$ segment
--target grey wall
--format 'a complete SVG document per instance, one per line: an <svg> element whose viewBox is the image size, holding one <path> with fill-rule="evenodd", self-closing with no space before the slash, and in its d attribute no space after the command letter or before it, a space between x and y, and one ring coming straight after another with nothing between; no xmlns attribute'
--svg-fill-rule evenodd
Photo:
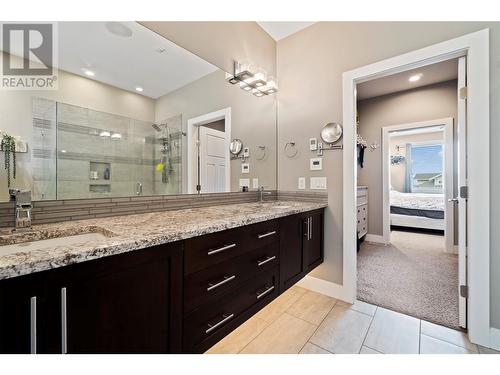
<svg viewBox="0 0 500 375"><path fill-rule="evenodd" d="M279 154L278 186L280 190L296 190L297 177L314 175L308 169L308 160L311 154L306 150L307 138L318 135L323 124L332 121L342 122L342 73L349 70L427 46L481 29L490 28L490 59L491 183L491 297L492 326L500 328L500 233L497 229L500 225L500 200L498 192L500 187L500 169L495 166L495 161L500 159L500 150L496 145L500 140L500 89L500 22L320 22L277 42L277 65L279 88L278 99L279 127L278 144ZM315 277L342 284L342 153L330 151L324 157L324 173L328 178L329 207L325 214L325 263L312 273ZM289 139L295 139L301 150L300 155L294 160L287 159L281 150Z"/></svg>
<svg viewBox="0 0 500 375"><path fill-rule="evenodd" d="M457 81L446 82L388 95L363 100L358 102L358 111L360 120L359 133L369 144L376 143L381 146L373 151L365 150L364 159L364 168L358 168L358 184L368 186L369 190L369 222L368 233L382 236L383 230L382 220L383 216L383 204L382 200L383 194L382 167L382 128L386 126L438 119L450 117L456 119L457 107Z"/></svg>

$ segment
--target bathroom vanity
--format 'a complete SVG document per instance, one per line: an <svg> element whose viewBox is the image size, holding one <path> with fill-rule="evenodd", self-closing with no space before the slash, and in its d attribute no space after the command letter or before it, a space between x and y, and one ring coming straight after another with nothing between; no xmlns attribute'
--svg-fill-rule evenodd
<svg viewBox="0 0 500 375"><path fill-rule="evenodd" d="M23 235L5 234L0 237L0 353L202 353L237 327L323 261L323 210L326 204L277 201L266 203L251 203L190 209L41 225L36 226L34 234L24 238L31 241L90 233L101 233L100 237L82 242L25 252L1 253L2 247L22 241Z"/></svg>

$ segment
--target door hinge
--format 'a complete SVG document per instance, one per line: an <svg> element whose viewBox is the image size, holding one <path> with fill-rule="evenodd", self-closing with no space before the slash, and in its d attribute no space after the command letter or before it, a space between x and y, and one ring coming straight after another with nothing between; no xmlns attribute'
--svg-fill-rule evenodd
<svg viewBox="0 0 500 375"><path fill-rule="evenodd" d="M460 186L460 193L459 191L460 198L468 199L468 186Z"/></svg>
<svg viewBox="0 0 500 375"><path fill-rule="evenodd" d="M460 99L467 99L468 94L467 87L468 86L465 86L459 89L459 95Z"/></svg>
<svg viewBox="0 0 500 375"><path fill-rule="evenodd" d="M464 285L460 285L460 296L464 298L468 298L468 286Z"/></svg>
<svg viewBox="0 0 500 375"><path fill-rule="evenodd" d="M196 189L199 193L201 190L201 185L196 185Z"/></svg>

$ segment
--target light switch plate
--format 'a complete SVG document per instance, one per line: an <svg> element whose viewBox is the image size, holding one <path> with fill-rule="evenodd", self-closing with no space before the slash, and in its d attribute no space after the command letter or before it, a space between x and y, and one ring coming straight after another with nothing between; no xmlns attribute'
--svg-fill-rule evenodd
<svg viewBox="0 0 500 375"><path fill-rule="evenodd" d="M310 138L309 141L309 146L311 151L316 151L318 146L317 138Z"/></svg>
<svg viewBox="0 0 500 375"><path fill-rule="evenodd" d="M250 172L250 168L249 163L242 163L241 166L241 173L244 174L248 174Z"/></svg>
<svg viewBox="0 0 500 375"><path fill-rule="evenodd" d="M327 178L325 177L311 177L310 180L310 189L313 190L326 190L327 188Z"/></svg>
<svg viewBox="0 0 500 375"><path fill-rule="evenodd" d="M248 157L250 156L250 152L249 147L244 147L243 150L243 155L244 157Z"/></svg>
<svg viewBox="0 0 500 375"><path fill-rule="evenodd" d="M311 158L310 161L310 169L311 171L316 170L322 170L322 158Z"/></svg>
<svg viewBox="0 0 500 375"><path fill-rule="evenodd" d="M306 181L305 177L299 177L298 180L298 189L302 189L301 190L306 188Z"/></svg>
<svg viewBox="0 0 500 375"><path fill-rule="evenodd" d="M249 187L250 185L250 179L246 178L240 178L239 181L239 187L242 188L244 186Z"/></svg>
<svg viewBox="0 0 500 375"><path fill-rule="evenodd" d="M254 189L258 189L259 187L259 182L258 178L253 178L252 181L252 186Z"/></svg>

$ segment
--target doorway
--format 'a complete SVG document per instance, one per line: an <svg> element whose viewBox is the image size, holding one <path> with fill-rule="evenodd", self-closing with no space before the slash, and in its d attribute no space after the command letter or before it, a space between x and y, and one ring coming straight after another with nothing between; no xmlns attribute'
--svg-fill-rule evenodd
<svg viewBox="0 0 500 375"><path fill-rule="evenodd" d="M483 30L431 46L343 73L343 114L344 136L343 179L343 279L342 292L346 300L353 302L356 297L356 267L356 195L357 177L355 172L357 164L356 141L356 98L355 89L357 84L363 82L462 56L467 56L467 89L460 90L460 96L464 98L464 116L466 109L468 124L475 124L462 129L467 131L467 158L463 153L457 159L464 158L467 168L467 182L457 198L459 207L467 206L463 216L466 220L466 225L458 242L463 251L459 256L461 264L467 264L466 284L460 287L470 297L467 301L467 324L470 341L488 346L490 345L489 260L489 191L490 187L489 168L489 143L484 141L489 135L489 30Z"/></svg>
<svg viewBox="0 0 500 375"><path fill-rule="evenodd" d="M205 114L188 120L188 193L207 193L230 192L230 163L229 146L231 134L231 108L225 108L225 109Z"/></svg>

